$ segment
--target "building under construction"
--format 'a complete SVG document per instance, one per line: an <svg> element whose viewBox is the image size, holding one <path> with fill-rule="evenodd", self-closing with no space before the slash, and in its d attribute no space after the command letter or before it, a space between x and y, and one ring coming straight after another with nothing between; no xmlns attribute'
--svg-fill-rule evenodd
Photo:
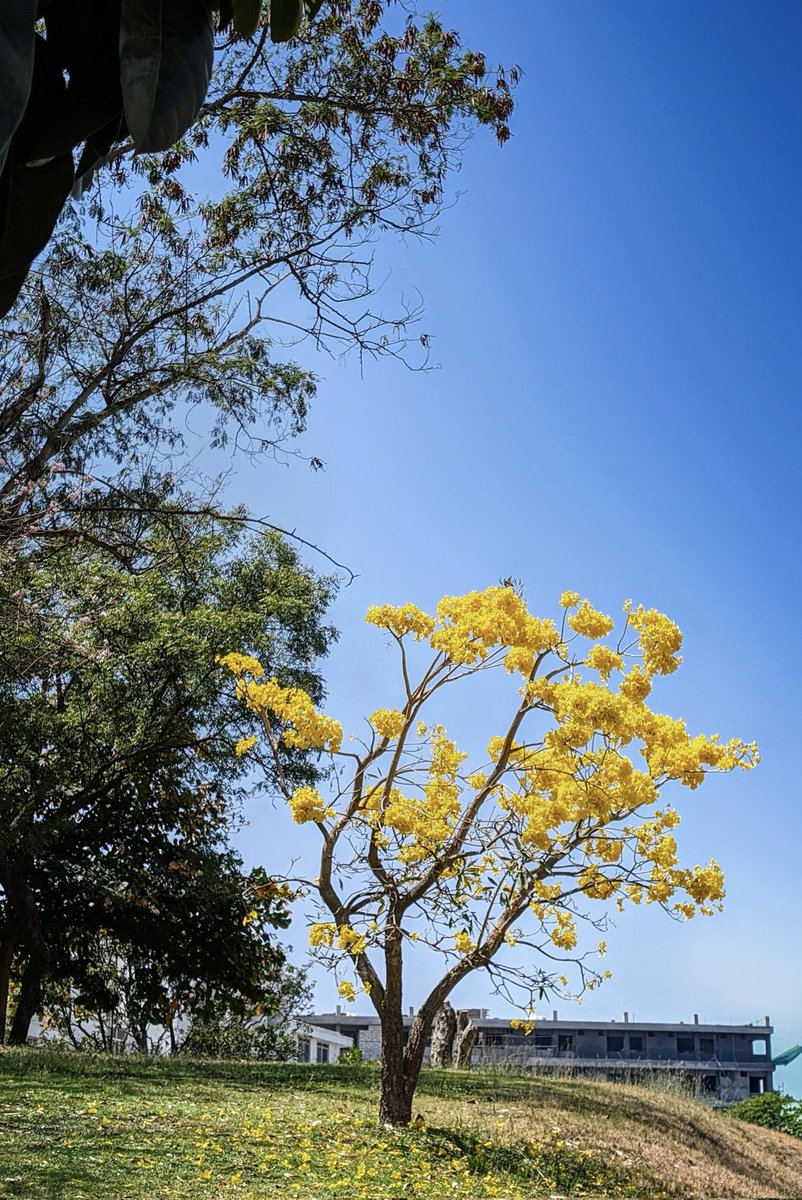
<svg viewBox="0 0 802 1200"><path fill-rule="evenodd" d="M560 1021L555 1011L551 1020L537 1019L528 1034L508 1018L491 1018L486 1009L467 1009L478 1030L471 1060L474 1065L505 1065L545 1072L586 1073L598 1078L636 1081L638 1077L662 1074L685 1079L700 1093L724 1105L773 1089L772 1029L767 1016L761 1024L732 1025L700 1023L696 1014L691 1022L671 1024L630 1020L626 1012L621 1021ZM381 1036L378 1016L346 1013L339 1008L333 1013L318 1013L304 1018L313 1025L351 1038L367 1060L380 1058ZM404 1022L409 1028L415 1016L411 1009Z"/></svg>

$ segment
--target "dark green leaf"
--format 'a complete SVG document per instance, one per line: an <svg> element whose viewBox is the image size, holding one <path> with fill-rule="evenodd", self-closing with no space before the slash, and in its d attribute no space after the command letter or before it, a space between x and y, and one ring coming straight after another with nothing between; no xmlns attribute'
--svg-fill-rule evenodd
<svg viewBox="0 0 802 1200"><path fill-rule="evenodd" d="M120 0L61 0L48 9L45 17L48 53L56 66L62 86L61 69L66 68L70 77L63 103L49 105L40 135L28 157L43 159L71 150L122 115L122 96L120 84L119 39Z"/></svg>
<svg viewBox="0 0 802 1200"><path fill-rule="evenodd" d="M105 161L113 145L124 138L127 133L124 118L120 115L90 137L87 141L75 172L75 181L72 191L74 197L79 200L88 189L96 171Z"/></svg>
<svg viewBox="0 0 802 1200"><path fill-rule="evenodd" d="M219 0L218 7L218 17L217 28L219 32L226 29L232 24L234 13L233 0Z"/></svg>
<svg viewBox="0 0 802 1200"><path fill-rule="evenodd" d="M263 8L263 0L233 0L233 24L236 31L244 36L252 36L258 28Z"/></svg>
<svg viewBox="0 0 802 1200"><path fill-rule="evenodd" d="M314 19L322 5L323 0L304 0L304 7L307 19L310 23Z"/></svg>
<svg viewBox="0 0 802 1200"><path fill-rule="evenodd" d="M38 166L18 166L10 162L11 171L7 219L3 239L0 245L0 317L5 316L12 306L27 275L31 263L46 245L73 184L74 178L74 165L72 155L67 153Z"/></svg>
<svg viewBox="0 0 802 1200"><path fill-rule="evenodd" d="M303 15L303 0L271 0L270 17L270 27L271 41L275 43L282 43L291 39L297 32L300 27Z"/></svg>
<svg viewBox="0 0 802 1200"><path fill-rule="evenodd" d="M120 33L120 61L124 111L129 130L138 151L152 152L168 149L185 133L196 117L205 97L212 69L214 29L211 8L206 0L123 0Z"/></svg>
<svg viewBox="0 0 802 1200"><path fill-rule="evenodd" d="M0 15L0 169L2 170L10 141L23 116L30 92L34 57L34 23L36 19L36 0L3 0Z"/></svg>
<svg viewBox="0 0 802 1200"><path fill-rule="evenodd" d="M30 95L23 118L18 127L13 142L14 157L17 165L24 165L34 160L51 157L51 154L37 152L38 145L46 135L56 115L62 112L66 103L66 83L57 59L47 41L37 34L35 40L34 67Z"/></svg>

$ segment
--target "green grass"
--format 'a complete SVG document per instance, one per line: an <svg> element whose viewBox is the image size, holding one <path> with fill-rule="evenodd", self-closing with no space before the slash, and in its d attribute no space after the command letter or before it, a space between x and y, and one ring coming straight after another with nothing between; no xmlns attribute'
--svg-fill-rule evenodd
<svg viewBox="0 0 802 1200"><path fill-rule="evenodd" d="M241 1200L285 1196L306 1200L344 1196L367 1200L512 1197L524 1199L551 1195L625 1197L666 1195L656 1185L643 1192L644 1179L592 1147L566 1142L554 1128L537 1138L511 1138L503 1120L490 1125L451 1111L460 1105L502 1106L531 1092L532 1078L425 1072L418 1095L424 1116L406 1130L379 1128L376 1121L377 1075L373 1068L153 1060L105 1057L32 1050L0 1053L0 1197L32 1196L39 1200L138 1200L155 1196Z"/></svg>

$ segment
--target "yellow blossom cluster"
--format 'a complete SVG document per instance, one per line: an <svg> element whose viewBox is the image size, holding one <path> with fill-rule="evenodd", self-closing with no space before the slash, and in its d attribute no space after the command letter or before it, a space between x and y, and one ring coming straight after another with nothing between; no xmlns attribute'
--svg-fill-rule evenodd
<svg viewBox="0 0 802 1200"><path fill-rule="evenodd" d="M337 931L337 948L348 951L352 955L360 954L366 947L367 943L366 935L360 933L347 924L342 924Z"/></svg>
<svg viewBox="0 0 802 1200"><path fill-rule="evenodd" d="M454 937L455 948L459 954L467 954L476 949L477 943L473 941L470 935L467 931L459 931Z"/></svg>
<svg viewBox="0 0 802 1200"><path fill-rule="evenodd" d="M333 947L337 929L336 925L331 922L313 922L309 929L308 938L310 946L315 947L321 946L328 948Z"/></svg>
<svg viewBox="0 0 802 1200"><path fill-rule="evenodd" d="M399 606L383 605L370 607L365 618L367 622L386 629L400 637L412 633L417 640L428 637L435 626L435 620L412 603Z"/></svg>
<svg viewBox="0 0 802 1200"><path fill-rule="evenodd" d="M328 818L333 818L336 814L335 810L326 804L320 794L313 786L302 786L294 790L289 800L289 804L293 819L296 823L301 824L311 821L316 822L321 822Z"/></svg>
<svg viewBox="0 0 802 1200"><path fill-rule="evenodd" d="M367 937L356 930L346 923L339 926L332 922L315 922L310 926L308 935L309 943L312 947L334 948L346 951L350 954L355 956L363 952L367 945Z"/></svg>
<svg viewBox="0 0 802 1200"><path fill-rule="evenodd" d="M249 655L237 652L232 652L218 657L215 661L236 676L243 676L248 674L256 678L264 677L263 667L257 659Z"/></svg>
<svg viewBox="0 0 802 1200"><path fill-rule="evenodd" d="M641 606L628 612L628 622L639 634L639 644L643 657L644 670L651 675L656 674L666 675L674 672L682 661L678 654L682 644L682 634L678 627L666 616L653 609L647 610Z"/></svg>
<svg viewBox="0 0 802 1200"><path fill-rule="evenodd" d="M241 757L247 753L257 743L258 739L255 735L253 735L239 740L235 746L235 753L237 757Z"/></svg>
<svg viewBox="0 0 802 1200"><path fill-rule="evenodd" d="M397 859L406 864L413 864L431 856L440 848L451 834L461 810L459 769L466 756L446 735L442 726L435 726L429 735L430 749L426 776L419 796L407 794L397 787L386 788L379 783L365 789L362 810L375 830L380 828L393 831L403 842L397 849ZM374 843L380 846L386 843L380 834L374 834Z"/></svg>
<svg viewBox="0 0 802 1200"><path fill-rule="evenodd" d="M623 666L623 659L622 655L603 645L596 643L591 648L586 659L587 665L598 671L605 682L614 670L621 670Z"/></svg>
<svg viewBox="0 0 802 1200"><path fill-rule="evenodd" d="M578 607L568 618L568 625L577 634L594 639L604 637L612 631L614 623L613 619L593 608L587 600L582 600Z"/></svg>
<svg viewBox="0 0 802 1200"><path fill-rule="evenodd" d="M310 696L301 688L284 688L273 678L262 684L251 677L263 676L264 672L257 660L241 654L232 653L221 657L217 661L237 677L237 695L247 706L264 720L271 713L288 725L281 736L286 746L296 748L338 751L342 740L342 728L339 722L316 711Z"/></svg>
<svg viewBox="0 0 802 1200"><path fill-rule="evenodd" d="M446 596L438 603L436 618L409 604L396 607L388 605L370 607L366 621L389 630L400 637L411 631L418 640L428 638L430 645L454 664L468 665L484 661L492 651L498 648L507 648L506 664L509 670L529 675L536 655L559 644L559 635L553 621L536 618L530 614L524 601L511 587L492 587L480 592L474 591L462 596Z"/></svg>
<svg viewBox="0 0 802 1200"><path fill-rule="evenodd" d="M381 737L393 740L399 738L403 730L405 722L404 714L397 709L378 709L368 718L371 724Z"/></svg>
<svg viewBox="0 0 802 1200"><path fill-rule="evenodd" d="M574 949L577 943L577 935L575 922L572 915L564 910L552 909L549 914L554 918L554 925L550 932L551 939L555 946L562 949Z"/></svg>

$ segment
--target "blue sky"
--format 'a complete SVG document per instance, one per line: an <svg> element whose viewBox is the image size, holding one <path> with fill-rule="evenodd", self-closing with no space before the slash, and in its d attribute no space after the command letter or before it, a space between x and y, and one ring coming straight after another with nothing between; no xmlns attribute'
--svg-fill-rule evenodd
<svg viewBox="0 0 802 1200"><path fill-rule="evenodd" d="M524 68L511 141L503 150L481 135L468 147L455 188L462 193L433 245L380 244L386 302L419 287L439 369L414 375L391 361L365 367L308 357L324 379L302 448L326 461L326 470L239 463L229 495L326 548L358 573L333 610L342 641L325 665L330 711L356 730L361 716L393 700L393 665L378 634L362 622L368 603L414 601L426 608L441 595L487 586L510 574L523 582L532 611L551 616L563 589L575 589L609 612L628 597L668 612L685 632L685 665L661 689L660 705L702 730L759 740L764 762L752 774L718 779L673 798L686 817L679 833L684 858L694 863L716 855L727 873L728 898L724 915L679 926L654 910L626 912L607 937L613 979L574 1013L586 1019L632 1014L639 1020L755 1021L772 1016L777 1051L802 1039L800 1007L800 732L799 399L802 376L802 6L793 0L757 4L735 0L509 0L503 5L445 0L439 10L491 59ZM248 856L272 868L311 845L314 833L260 802L242 844ZM481 748L495 728L491 711L465 713L457 739ZM479 978L461 989L456 1000L505 1011ZM802 1095L802 1068L780 1070L777 1082ZM428 976L422 970L409 986L406 1003L420 1002ZM320 976L317 1005L332 1008L335 987ZM292 930L297 947L305 941L300 922Z"/></svg>

